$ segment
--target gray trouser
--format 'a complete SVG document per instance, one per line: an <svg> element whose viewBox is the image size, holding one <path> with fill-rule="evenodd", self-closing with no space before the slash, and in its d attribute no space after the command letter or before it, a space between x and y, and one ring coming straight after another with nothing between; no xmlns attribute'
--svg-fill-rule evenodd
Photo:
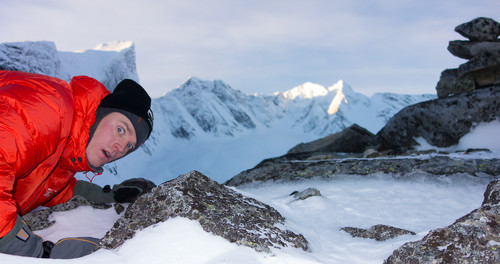
<svg viewBox="0 0 500 264"><path fill-rule="evenodd" d="M55 259L68 259L81 257L89 254L93 252L97 247L98 249L100 239L89 237L79 237L77 238L66 238L62 239L54 245L51 251L50 258Z"/></svg>
<svg viewBox="0 0 500 264"><path fill-rule="evenodd" d="M38 258L42 257L49 257L55 259L66 259L82 257L91 253L99 247L99 239L90 237L68 238L62 239L53 246L52 249L45 247L45 255L44 252L43 239L33 233L20 216L18 216L14 227L8 234L0 239L0 253Z"/></svg>
<svg viewBox="0 0 500 264"><path fill-rule="evenodd" d="M0 253L23 256L34 257L42 257L43 253L43 249L42 246L43 240L39 237L33 233L20 216L17 216L16 223L12 230L5 236L0 239Z"/></svg>

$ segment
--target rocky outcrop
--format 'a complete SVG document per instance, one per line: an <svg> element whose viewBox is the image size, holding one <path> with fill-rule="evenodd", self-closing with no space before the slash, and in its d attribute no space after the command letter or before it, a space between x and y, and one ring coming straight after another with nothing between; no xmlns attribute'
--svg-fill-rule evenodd
<svg viewBox="0 0 500 264"><path fill-rule="evenodd" d="M433 230L420 241L406 243L401 247L394 251L392 255L383 262L387 264L394 263L472 263L500 263L500 180L496 180L489 184L485 193L485 198L481 207L464 216L448 227Z"/></svg>
<svg viewBox="0 0 500 264"><path fill-rule="evenodd" d="M204 230L213 234L223 237L231 242L253 248L258 251L268 252L272 248L281 248L289 246L308 250L308 242L304 237L289 230L283 229L285 219L273 208L254 199L246 197L228 188L217 183L201 173L194 171L159 185L150 192L140 197L133 203L129 205L124 215L115 223L113 227L101 240L101 246L110 249L119 247L125 240L129 239L138 231L150 226L167 220L173 217L183 217L198 221Z"/></svg>
<svg viewBox="0 0 500 264"><path fill-rule="evenodd" d="M378 141L382 146L382 149L410 149L417 144L413 138L422 137L430 144L439 147L446 147L457 144L460 138L469 132L475 124L483 122L490 122L496 119L500 119L500 85L487 88L481 89L449 97L423 102L409 106L403 109L390 119L384 127L377 133Z"/></svg>
<svg viewBox="0 0 500 264"><path fill-rule="evenodd" d="M474 90L476 89L500 84L500 40L497 39L500 34L500 24L492 19L481 17L455 27L455 31L469 39L468 41L456 40L449 43L448 50L454 55L461 58L469 60L469 61L459 66L458 69L448 69L442 72L440 79L436 87L438 97L443 98L452 95Z"/></svg>
<svg viewBox="0 0 500 264"><path fill-rule="evenodd" d="M356 124L354 124L349 127L339 132L311 142L299 144L288 151L288 154L306 152L335 152L356 153L363 152L365 148L373 144L374 144L374 135L367 130Z"/></svg>
<svg viewBox="0 0 500 264"><path fill-rule="evenodd" d="M350 234L354 237L366 238L373 239L377 241L383 241L404 235L416 235L415 232L399 228L385 225L375 225L367 229L358 228L352 227L344 227L339 229L346 232Z"/></svg>
<svg viewBox="0 0 500 264"><path fill-rule="evenodd" d="M61 63L58 52L54 43L49 41L40 41L34 42L28 41L26 42L18 42L4 43L0 44L0 69L3 70L19 71L35 73L57 77L65 80L69 80L70 76L64 69Z"/></svg>
<svg viewBox="0 0 500 264"><path fill-rule="evenodd" d="M0 43L0 69L5 70L20 71L48 75L65 80L69 82L73 76L82 75L86 75L94 78L103 84L108 90L112 91L120 81L127 78L138 81L139 78L137 73L136 66L135 45L131 42L116 42L104 43L92 50L83 52L66 52L58 51L54 42L48 41L27 41L23 42Z"/></svg>
<svg viewBox="0 0 500 264"><path fill-rule="evenodd" d="M437 156L430 158L421 158L414 156L415 157L393 158L373 158L367 159L363 158L341 159L317 160L287 160L283 158L269 159L262 162L253 168L242 172L229 180L224 184L232 186L236 186L256 181L277 181L281 180L286 181L305 179L316 177L327 178L332 178L336 175L369 175L375 173L380 173L391 174L399 178L409 178L416 173L422 174L443 175L467 174L481 177L500 176L500 159L457 159L444 156Z"/></svg>

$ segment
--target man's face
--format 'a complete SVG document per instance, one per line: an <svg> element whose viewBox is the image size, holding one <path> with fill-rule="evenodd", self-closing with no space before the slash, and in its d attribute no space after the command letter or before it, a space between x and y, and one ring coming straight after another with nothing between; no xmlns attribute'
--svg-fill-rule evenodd
<svg viewBox="0 0 500 264"><path fill-rule="evenodd" d="M94 167L99 167L105 164L125 156L128 152L135 148L136 142L136 136L134 127L128 118L123 114L116 112L112 112L104 117L98 125L91 139L86 148L87 161Z"/></svg>

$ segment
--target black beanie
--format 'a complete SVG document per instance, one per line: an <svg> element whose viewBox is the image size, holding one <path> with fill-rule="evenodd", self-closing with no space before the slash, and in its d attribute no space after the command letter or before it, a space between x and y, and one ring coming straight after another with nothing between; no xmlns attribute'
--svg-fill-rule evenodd
<svg viewBox="0 0 500 264"><path fill-rule="evenodd" d="M92 137L93 131L103 117L112 112L118 112L123 114L130 120L134 127L136 133L137 141L136 148L143 144L149 137L153 128L153 114L150 108L151 106L151 99L143 87L136 82L130 79L123 79L116 87L112 93L103 98L98 108L95 121L90 136Z"/></svg>

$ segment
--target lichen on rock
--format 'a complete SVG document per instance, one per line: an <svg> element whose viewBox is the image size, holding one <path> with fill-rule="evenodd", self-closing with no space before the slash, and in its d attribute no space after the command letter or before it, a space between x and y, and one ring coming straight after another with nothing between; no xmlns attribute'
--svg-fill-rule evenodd
<svg viewBox="0 0 500 264"><path fill-rule="evenodd" d="M173 217L183 217L198 221L204 230L211 233L222 237L236 244L251 247L258 251L270 252L271 248L293 247L308 250L308 243L304 236L283 228L285 220L275 209L254 199L246 197L231 189L217 183L196 170L159 185L150 192L138 198L134 203L130 204L125 213L114 225L112 229L101 239L101 244L105 249L117 248L138 231Z"/></svg>

